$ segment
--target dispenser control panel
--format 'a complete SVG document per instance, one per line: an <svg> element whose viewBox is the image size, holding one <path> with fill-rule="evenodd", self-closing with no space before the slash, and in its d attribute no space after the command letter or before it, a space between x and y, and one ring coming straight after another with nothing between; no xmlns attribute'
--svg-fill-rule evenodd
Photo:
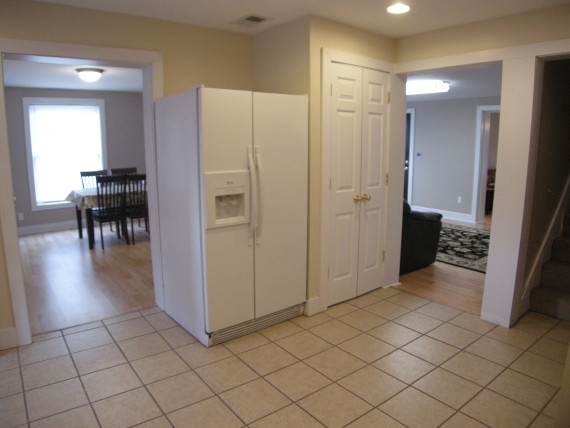
<svg viewBox="0 0 570 428"><path fill-rule="evenodd" d="M206 201L206 208L207 228L215 228L249 223L250 219L249 206L250 208L249 197L250 188L249 183L249 173L246 169L238 171L205 172Z"/></svg>

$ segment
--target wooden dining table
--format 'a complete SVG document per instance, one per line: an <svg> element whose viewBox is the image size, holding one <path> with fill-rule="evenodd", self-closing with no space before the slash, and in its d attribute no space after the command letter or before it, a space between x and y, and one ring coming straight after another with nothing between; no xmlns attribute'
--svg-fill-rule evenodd
<svg viewBox="0 0 570 428"><path fill-rule="evenodd" d="M85 212L89 248L94 249L94 224L92 214L92 209L97 207L98 202L97 199L97 188L89 188L87 189L80 189L72 190L66 198L65 200L74 203L76 208L76 215L79 238L83 239L82 218L82 212Z"/></svg>

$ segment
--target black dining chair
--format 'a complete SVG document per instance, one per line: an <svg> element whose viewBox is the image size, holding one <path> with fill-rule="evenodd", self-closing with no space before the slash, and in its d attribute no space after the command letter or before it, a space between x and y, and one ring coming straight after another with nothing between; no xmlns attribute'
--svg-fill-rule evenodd
<svg viewBox="0 0 570 428"><path fill-rule="evenodd" d="M99 223L102 249L104 249L103 229L102 227L103 223L111 223L116 222L118 226L117 229L117 237L121 240L121 233L125 238L129 245L129 239L125 213L125 197L126 175L114 175L110 176L96 176L97 194L97 207L92 210L92 214L93 220Z"/></svg>
<svg viewBox="0 0 570 428"><path fill-rule="evenodd" d="M125 217L131 221L131 240L133 244L135 243L133 219L144 219L145 223L145 229L148 233L148 213L147 190L147 183L146 174L127 174L126 178Z"/></svg>
<svg viewBox="0 0 570 428"><path fill-rule="evenodd" d="M110 171L111 175L131 174L137 174L137 167L125 167L123 168L111 168Z"/></svg>
<svg viewBox="0 0 570 428"><path fill-rule="evenodd" d="M96 188L96 176L107 176L109 172L105 169L102 170L80 171L80 175L83 189L92 189ZM79 238L82 239L82 222L81 218L82 214L81 210L76 206L76 213L77 223Z"/></svg>
<svg viewBox="0 0 570 428"><path fill-rule="evenodd" d="M92 188L96 188L97 184L96 183L96 176L107 176L109 172L105 169L102 170L86 171L80 171L80 174L83 188L86 189Z"/></svg>

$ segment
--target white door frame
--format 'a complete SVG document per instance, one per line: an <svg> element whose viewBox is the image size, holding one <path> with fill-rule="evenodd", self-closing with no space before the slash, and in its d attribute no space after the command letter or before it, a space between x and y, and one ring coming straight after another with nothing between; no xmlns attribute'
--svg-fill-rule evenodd
<svg viewBox="0 0 570 428"><path fill-rule="evenodd" d="M501 151L497 158L498 185L495 195L500 192L502 196L495 201L493 218L494 228L491 238L481 318L509 328L522 313L522 285L524 278L525 239L528 239L528 219L530 215L525 205L533 189L528 184L533 172L529 168L536 142L535 136L532 132L532 109L535 101L532 96L530 87L536 79L536 62L540 59L568 54L570 50L570 38L552 41L472 52L395 64L395 73L403 75L410 73L457 66L502 61L503 65L503 77L501 99L501 123L499 135Z"/></svg>
<svg viewBox="0 0 570 428"><path fill-rule="evenodd" d="M161 53L149 51L68 44L52 43L6 39L0 39L0 53L17 54L66 58L78 58L99 61L103 64L128 66L141 68L143 72L143 110L146 170L149 181L149 216L150 226L153 231L153 238L151 244L155 298L158 305L163 307L162 275L160 251L160 233L158 221L158 205L156 171L156 146L154 128L154 100L163 95L163 62ZM2 83L0 91L0 226L7 267L8 280L11 294L15 325L14 329L6 332L0 331L0 349L31 343L31 332L27 308L13 197L13 190L7 128L4 87ZM0 66L0 79L3 83L3 73Z"/></svg>
<svg viewBox="0 0 570 428"><path fill-rule="evenodd" d="M475 160L474 167L474 173L472 197L472 211L475 223L484 221L485 213L486 190L487 184L488 154L489 156L489 131L486 118L488 113L495 113L500 112L500 105L482 105L477 107L476 130Z"/></svg>
<svg viewBox="0 0 570 428"><path fill-rule="evenodd" d="M328 291L329 281L328 277L329 261L329 244L330 240L329 225L330 204L331 160L331 136L330 132L331 120L331 98L330 89L332 82L332 62L338 62L378 70L392 74L393 64L383 61L334 50L322 49L322 97L321 104L322 126L322 162L321 227L321 268L319 290L319 297L308 300L305 312L309 315L326 310L328 299ZM385 156L385 169L387 172L388 156ZM385 145L389 146L390 137ZM382 149L387 152L387 147Z"/></svg>
<svg viewBox="0 0 570 428"><path fill-rule="evenodd" d="M415 108L406 108L406 114L410 114L410 118L409 139L409 149L408 176L408 183L407 200L412 206L413 198L413 174L414 170L415 134Z"/></svg>

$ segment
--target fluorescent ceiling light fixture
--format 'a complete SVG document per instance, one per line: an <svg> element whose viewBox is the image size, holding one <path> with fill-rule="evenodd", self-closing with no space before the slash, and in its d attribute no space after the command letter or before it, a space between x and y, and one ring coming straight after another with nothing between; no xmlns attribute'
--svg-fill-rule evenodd
<svg viewBox="0 0 570 428"><path fill-rule="evenodd" d="M392 14L403 14L409 12L410 8L410 6L400 2L399 2L392 5L387 8L387 11Z"/></svg>
<svg viewBox="0 0 570 428"><path fill-rule="evenodd" d="M423 94L442 93L449 92L450 86L449 82L441 80L411 80L406 83L406 95L418 95Z"/></svg>
<svg viewBox="0 0 570 428"><path fill-rule="evenodd" d="M81 79L85 82L92 83L98 81L101 77L101 76L104 71L103 69L97 68L78 68L80 69L76 69L76 71Z"/></svg>

